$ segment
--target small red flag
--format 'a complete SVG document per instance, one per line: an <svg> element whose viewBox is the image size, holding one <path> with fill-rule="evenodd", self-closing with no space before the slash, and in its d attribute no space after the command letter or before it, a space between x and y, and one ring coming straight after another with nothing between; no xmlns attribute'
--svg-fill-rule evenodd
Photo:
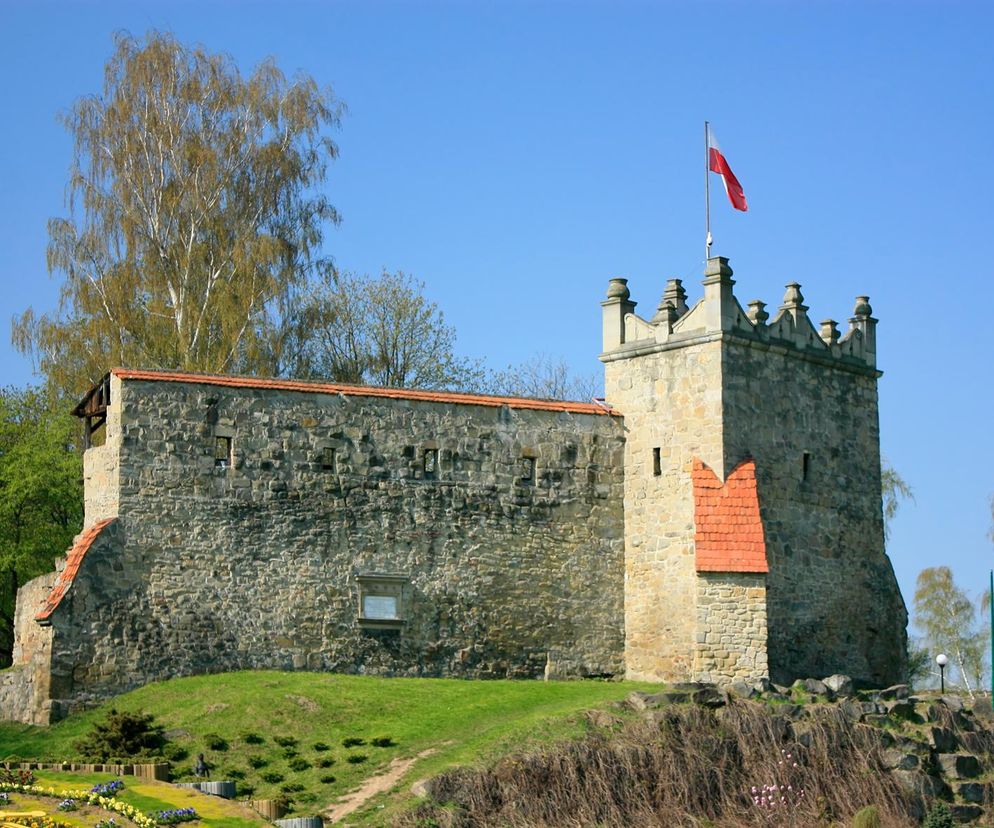
<svg viewBox="0 0 994 828"><path fill-rule="evenodd" d="M721 176L727 196L735 209L742 211L747 211L748 207L742 186L732 171L720 149L709 125L708 130L708 158L710 171L716 173Z"/></svg>

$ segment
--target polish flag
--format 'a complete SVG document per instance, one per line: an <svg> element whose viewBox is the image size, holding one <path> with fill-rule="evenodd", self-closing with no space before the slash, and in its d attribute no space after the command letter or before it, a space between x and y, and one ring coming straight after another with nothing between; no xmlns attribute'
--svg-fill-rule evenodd
<svg viewBox="0 0 994 828"><path fill-rule="evenodd" d="M710 126L708 126L707 134L708 144L708 158L709 170L721 176L727 196L735 209L742 211L748 211L746 199L741 185L729 166L727 161L721 151Z"/></svg>

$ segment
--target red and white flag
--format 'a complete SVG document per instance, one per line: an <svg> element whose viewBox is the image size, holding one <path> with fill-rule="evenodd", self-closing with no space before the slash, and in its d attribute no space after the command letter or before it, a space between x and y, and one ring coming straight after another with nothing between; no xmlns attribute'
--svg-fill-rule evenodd
<svg viewBox="0 0 994 828"><path fill-rule="evenodd" d="M709 170L721 176L727 196L735 209L742 211L747 211L748 207L742 186L732 171L721 150L709 125L707 131L708 157Z"/></svg>

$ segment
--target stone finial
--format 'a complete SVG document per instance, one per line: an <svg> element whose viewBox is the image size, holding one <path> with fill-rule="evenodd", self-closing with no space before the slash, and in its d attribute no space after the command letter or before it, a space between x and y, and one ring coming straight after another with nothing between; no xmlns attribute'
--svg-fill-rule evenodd
<svg viewBox="0 0 994 828"><path fill-rule="evenodd" d="M803 304L804 298L800 290L800 284L796 282L792 282L787 285L781 309L786 310L795 310L801 312L806 312L809 308Z"/></svg>
<svg viewBox="0 0 994 828"><path fill-rule="evenodd" d="M748 318L756 325L760 326L765 324L769 317L769 313L765 312L766 303L757 299L748 302L749 311L747 313Z"/></svg>
<svg viewBox="0 0 994 828"><path fill-rule="evenodd" d="M628 300L631 294L627 285L628 279L620 277L610 279L606 297L608 299L619 299L623 301Z"/></svg>
<svg viewBox="0 0 994 828"><path fill-rule="evenodd" d="M665 324L669 329L678 319L679 315L671 300L667 299L665 293L660 301L655 314L650 321L655 325Z"/></svg>
<svg viewBox="0 0 994 828"><path fill-rule="evenodd" d="M872 314L872 308L869 303L869 296L857 296L853 313L855 318L869 318Z"/></svg>
<svg viewBox="0 0 994 828"><path fill-rule="evenodd" d="M822 339L827 345L832 346L838 343L840 336L836 321L832 319L825 319L820 323L821 327L819 332Z"/></svg>
<svg viewBox="0 0 994 828"><path fill-rule="evenodd" d="M706 284L710 281L720 281L732 283L731 278L733 271L729 265L727 257L715 256L708 259L706 264L704 284Z"/></svg>
<svg viewBox="0 0 994 828"><path fill-rule="evenodd" d="M687 299L687 294L682 285L682 280L674 278L670 278L667 282L662 298L663 301L669 301L676 313L678 318L683 315L688 311Z"/></svg>

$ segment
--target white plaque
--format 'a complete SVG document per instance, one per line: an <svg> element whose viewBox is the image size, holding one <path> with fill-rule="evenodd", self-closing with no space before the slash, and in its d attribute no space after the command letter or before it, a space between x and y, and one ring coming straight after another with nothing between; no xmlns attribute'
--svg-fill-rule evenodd
<svg viewBox="0 0 994 828"><path fill-rule="evenodd" d="M363 617L367 619L382 620L392 620L397 619L397 598L393 596L365 595L363 601Z"/></svg>

